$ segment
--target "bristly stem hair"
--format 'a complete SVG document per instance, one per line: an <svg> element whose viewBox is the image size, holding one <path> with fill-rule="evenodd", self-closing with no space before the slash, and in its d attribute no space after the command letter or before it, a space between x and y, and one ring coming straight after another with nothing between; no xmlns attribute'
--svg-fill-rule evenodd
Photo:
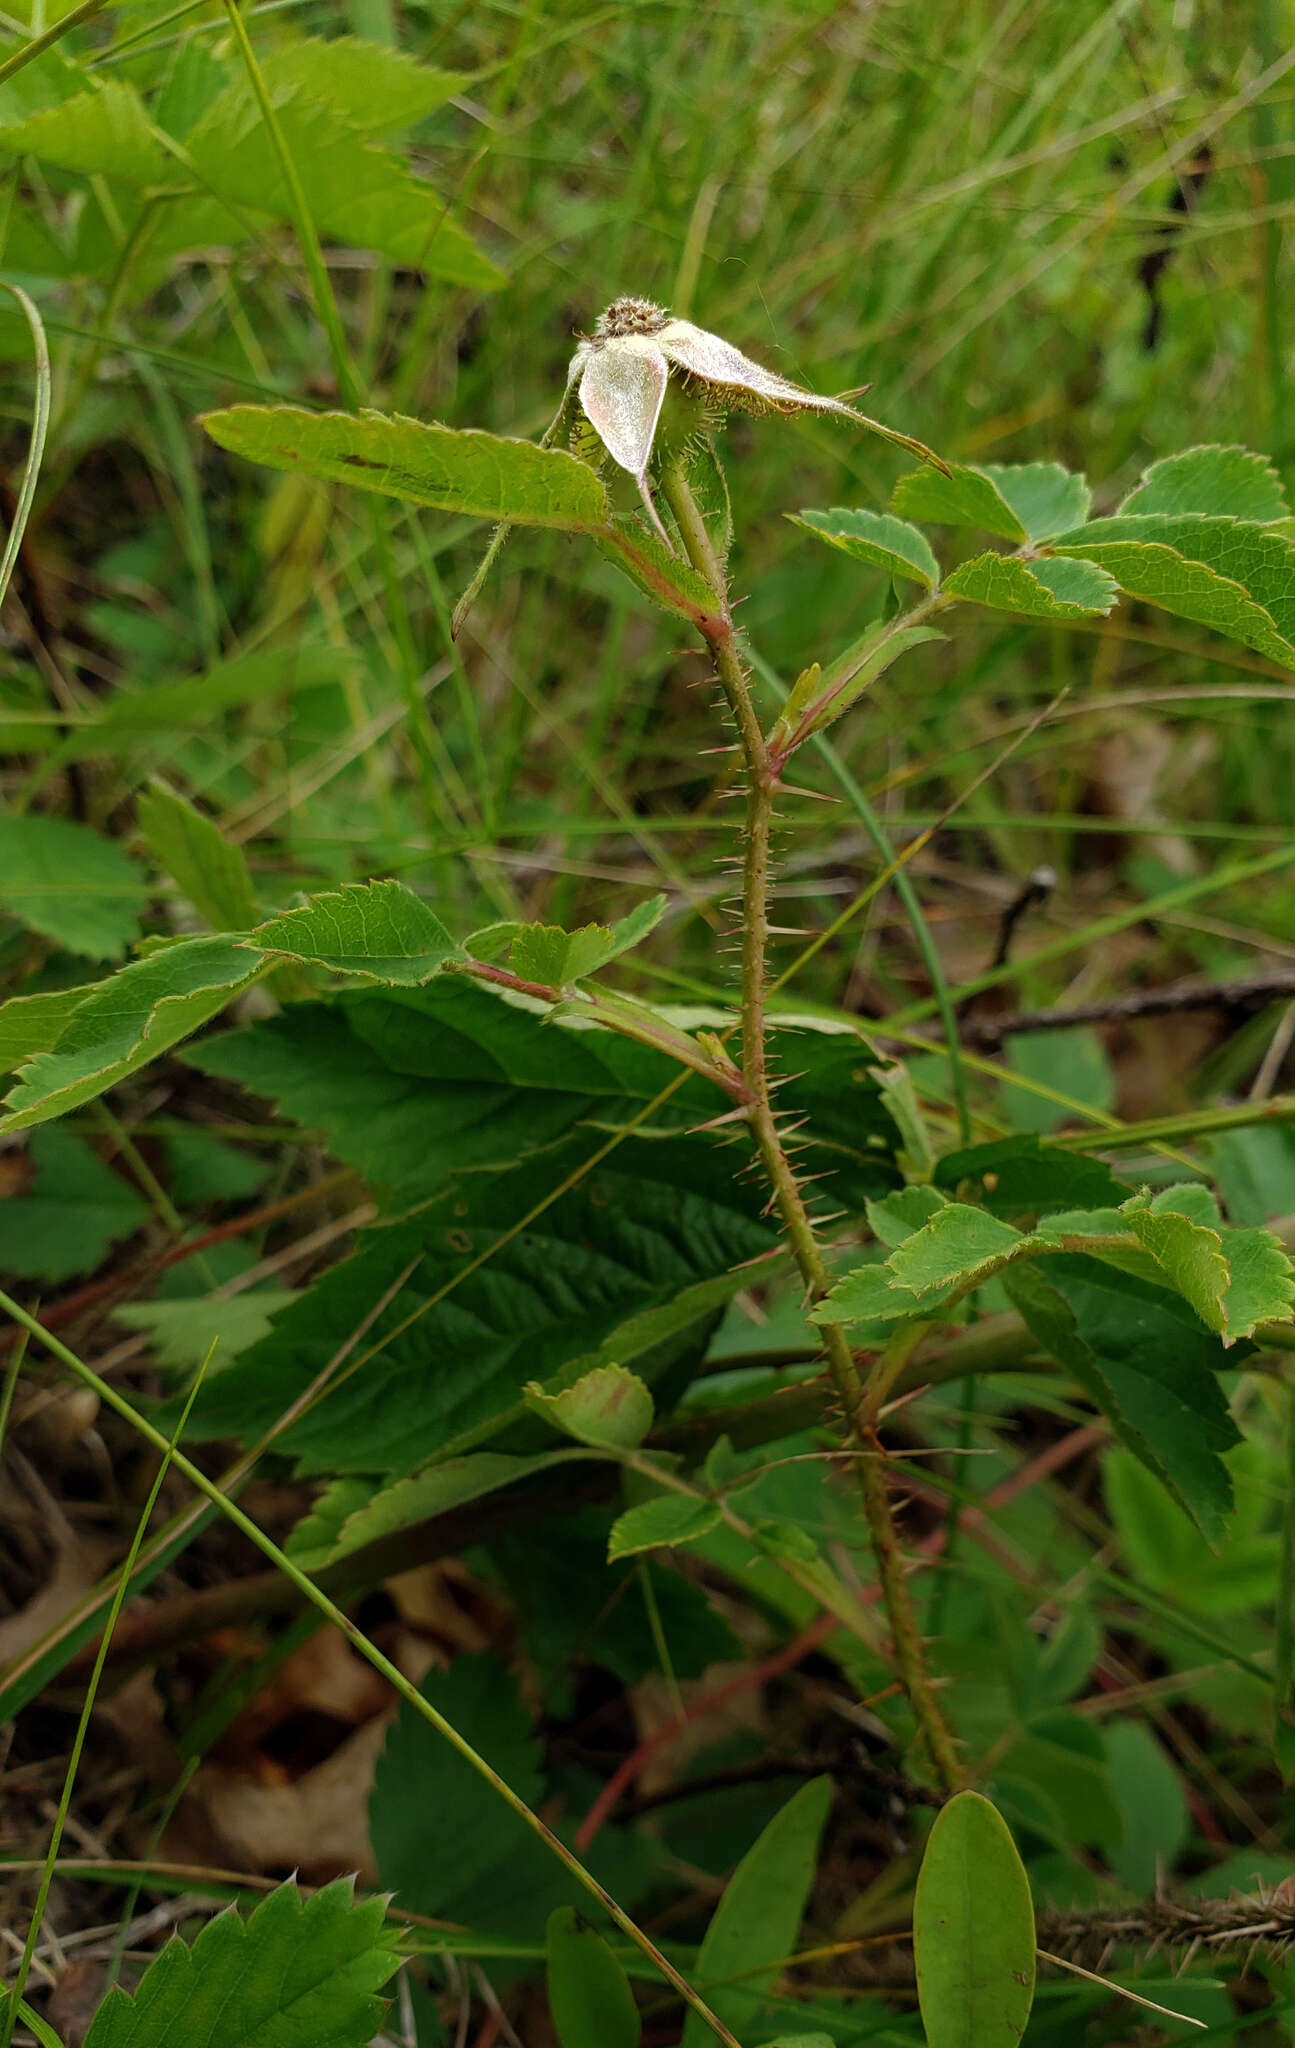
<svg viewBox="0 0 1295 2048"><path fill-rule="evenodd" d="M692 493L681 456L663 465L661 488L692 566L709 582L717 597L716 615L703 628L722 690L736 722L747 785L742 885L740 1012L743 1078L749 1098L745 1113L789 1244L809 1296L817 1301L827 1292L829 1277L810 1212L778 1129L766 1055L766 1004L771 828L779 778L761 728L737 646L725 574ZM957 1751L930 1677L893 1520L877 1433L878 1412L886 1389L904 1362L883 1351L865 1380L843 1328L831 1324L820 1333L824 1356L845 1421L866 1520L888 1617L897 1669L941 1782L952 1791L964 1776ZM905 1331L904 1343L910 1349L915 1333Z"/></svg>

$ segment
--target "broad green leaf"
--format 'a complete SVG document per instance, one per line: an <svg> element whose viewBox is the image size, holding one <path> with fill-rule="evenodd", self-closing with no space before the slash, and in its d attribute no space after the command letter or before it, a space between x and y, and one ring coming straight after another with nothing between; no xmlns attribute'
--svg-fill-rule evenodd
<svg viewBox="0 0 1295 2048"><path fill-rule="evenodd" d="M989 479L1014 513L1031 541L1039 543L1085 522L1092 498L1085 478L1054 462L1036 462L1018 465L980 465L980 474Z"/></svg>
<svg viewBox="0 0 1295 2048"><path fill-rule="evenodd" d="M158 782L137 803L137 819L142 833L162 868L169 874L199 914L217 931L242 932L256 922L257 910L250 873L243 850L225 838L217 826L189 803Z"/></svg>
<svg viewBox="0 0 1295 2048"><path fill-rule="evenodd" d="M459 950L450 934L422 899L396 880L380 880L365 884L350 884L311 899L303 908L288 911L256 927L243 943L249 949L268 955L289 957L340 972L399 986L417 986L431 979Z"/></svg>
<svg viewBox="0 0 1295 2048"><path fill-rule="evenodd" d="M1016 2048L1030 2015L1035 1985L1035 1924L1029 1882L1008 1828L994 1806L979 1793L960 1792L939 1812L925 1847L914 1903L914 1950L919 2002L928 2048Z"/></svg>
<svg viewBox="0 0 1295 2048"><path fill-rule="evenodd" d="M510 967L520 978L549 987L566 987L595 973L645 938L665 914L666 898L660 895L649 899L611 927L589 925L569 933L559 926L519 925L512 935L509 956Z"/></svg>
<svg viewBox="0 0 1295 2048"><path fill-rule="evenodd" d="M614 1524L609 1538L608 1557L610 1562L645 1551L682 1545L699 1540L720 1525L720 1511L713 1501L672 1493L661 1494L626 1511Z"/></svg>
<svg viewBox="0 0 1295 2048"><path fill-rule="evenodd" d="M795 1946L815 1875L820 1840L832 1801L832 1781L822 1776L805 1785L767 1825L730 1877L698 1951L694 1981L719 2017L743 2038L759 2034L761 2007ZM679 2048L711 2048L713 2037L699 2015L687 2013Z"/></svg>
<svg viewBox="0 0 1295 2048"><path fill-rule="evenodd" d="M70 951L93 959L118 958L139 935L139 915L147 896L140 872L120 846L84 825L57 818L29 815L0 817L0 907L29 928Z"/></svg>
<svg viewBox="0 0 1295 2048"><path fill-rule="evenodd" d="M136 1232L151 1214L149 1206L130 1183L110 1168L84 1139L55 1125L36 1132L28 1148L33 1177L29 1187L0 1200L0 1270L24 1279L55 1282L95 1270L111 1246Z"/></svg>
<svg viewBox="0 0 1295 2048"><path fill-rule="evenodd" d="M546 1847L428 1722L403 1702L376 1768L369 1806L370 1832L381 1882L395 1891L398 1906L529 1941L542 1940L549 1913L558 1905L583 1903L586 1897ZM527 1804L535 1809L546 1797L539 1744L513 1674L499 1656L458 1656L447 1671L430 1670L420 1685L423 1694Z"/></svg>
<svg viewBox="0 0 1295 2048"><path fill-rule="evenodd" d="M836 507L826 511L806 510L798 515L787 515L791 521L842 552L893 574L933 589L939 582L939 564L924 534L909 522L865 509Z"/></svg>
<svg viewBox="0 0 1295 2048"><path fill-rule="evenodd" d="M655 1409L650 1391L636 1375L614 1362L586 1373L572 1385L554 1394L533 1383L523 1391L527 1406L565 1434L584 1444L607 1449L634 1449L651 1430Z"/></svg>
<svg viewBox="0 0 1295 2048"><path fill-rule="evenodd" d="M221 937L186 940L158 948L86 993L51 1050L39 1052L24 1064L5 1102L0 1132L19 1130L46 1121L99 1095L192 1033L268 970L241 948Z"/></svg>
<svg viewBox="0 0 1295 2048"><path fill-rule="evenodd" d="M955 1286L964 1287L988 1277L1029 1243L1018 1230L985 1211L964 1204L951 1203L938 1210L924 1227L903 1241L886 1262L895 1280L918 1296Z"/></svg>
<svg viewBox="0 0 1295 2048"><path fill-rule="evenodd" d="M162 184L177 168L161 144L136 90L124 80L108 77L96 87L0 129L0 152L13 156L30 156L57 169L88 175L122 177L139 186Z"/></svg>
<svg viewBox="0 0 1295 2048"><path fill-rule="evenodd" d="M464 76L420 63L404 51L353 35L326 38L305 35L261 57L261 70L272 99L278 105L299 93L307 101L323 104L360 132L391 133L418 121L466 88Z"/></svg>
<svg viewBox="0 0 1295 2048"><path fill-rule="evenodd" d="M640 2014L624 1969L602 1938L573 1908L556 1908L549 1918L546 1934L546 1974L550 2012L561 2048L638 2048L642 2030Z"/></svg>
<svg viewBox="0 0 1295 2048"><path fill-rule="evenodd" d="M1010 1219L1035 1214L1041 1217L1072 1208L1116 1207L1134 1191L1114 1177L1107 1163L1041 1143L1036 1135L1021 1135L946 1154L935 1166L934 1183L969 1200L972 1195L995 1214Z"/></svg>
<svg viewBox="0 0 1295 2048"><path fill-rule="evenodd" d="M1152 464L1119 508L1120 514L1188 514L1227 515L1237 519L1263 523L1284 519L1290 512L1281 480L1269 458L1237 446L1207 445L1182 451Z"/></svg>
<svg viewBox="0 0 1295 2048"><path fill-rule="evenodd" d="M87 997L104 984L87 984L76 987L14 997L0 1006L0 1074L10 1073L36 1053L50 1050L67 1026L74 1012Z"/></svg>
<svg viewBox="0 0 1295 2048"><path fill-rule="evenodd" d="M190 1435L255 1439L307 1387L336 1352L340 1332L365 1323L366 1368L346 1377L293 1425L282 1441L306 1474L411 1473L431 1458L484 1448L501 1422L519 1419L523 1386L536 1379L552 1388L556 1374L580 1361L577 1379L614 1333L618 1356L623 1326L641 1312L675 1303L687 1289L769 1249L774 1240L756 1190L735 1181L730 1156L708 1140L626 1139L606 1161L587 1170L606 1137L579 1131L562 1146L498 1173L462 1173L450 1195L403 1222L366 1232L354 1253L327 1271L276 1323L271 1335L200 1389ZM698 1355L714 1318L704 1314L634 1360L644 1381L680 1358ZM567 1193L546 1200L570 1176Z"/></svg>
<svg viewBox="0 0 1295 2048"><path fill-rule="evenodd" d="M1217 1374L1229 1364L1228 1353L1176 1296L1082 1254L1062 1254L1007 1269L1002 1281L1014 1305L1041 1345L1071 1373L1107 1416L1123 1442L1168 1487L1212 1544L1221 1539L1233 1506L1232 1482L1221 1455L1239 1441Z"/></svg>
<svg viewBox="0 0 1295 2048"><path fill-rule="evenodd" d="M277 119L314 225L324 237L353 247L376 250L392 262L476 291L497 290L505 278L450 215L445 197L411 171L401 155L369 144L357 130L307 89L278 105ZM245 209L292 223L295 203L284 178L276 145L242 78L210 106L186 138L184 163L191 165L202 191L218 202L235 240L246 234Z"/></svg>
<svg viewBox="0 0 1295 2048"><path fill-rule="evenodd" d="M220 447L276 469L297 471L443 510L513 522L591 531L607 523L605 490L594 471L568 453L471 429L462 431L381 413L310 413L297 408L240 405L201 416L201 424Z"/></svg>
<svg viewBox="0 0 1295 2048"><path fill-rule="evenodd" d="M949 474L925 467L901 476L892 492L891 512L919 521L976 528L1019 544L1028 538L1026 527L986 471L968 465L953 465Z"/></svg>
<svg viewBox="0 0 1295 2048"><path fill-rule="evenodd" d="M1036 558L1028 564L1016 557L989 552L958 566L945 581L944 592L1008 613L1052 620L1070 620L1108 614L1118 598L1116 579L1088 562L1087 573L1074 574L1074 566L1059 558Z"/></svg>
<svg viewBox="0 0 1295 2048"><path fill-rule="evenodd" d="M149 1966L133 1996L114 1986L97 2012L86 2037L86 2048L174 2048L178 2041L220 2048L366 2048L380 2024L385 2003L374 1995L398 1967L397 1928L385 1924L383 1900L355 1901L351 1881L342 1878L303 1899L292 1882L279 1887L244 1921L232 1907L211 1920L189 1948L175 1937Z"/></svg>
<svg viewBox="0 0 1295 2048"><path fill-rule="evenodd" d="M278 1100L288 1118L328 1133L335 1156L360 1169L390 1209L426 1200L456 1171L511 1163L553 1144L583 1122L613 1127L642 1112L681 1071L672 1056L605 1030L542 1018L519 1001L505 1001L461 975L447 974L414 991L349 990L327 1003L293 1006L278 1017L208 1040L187 1056L198 1068ZM808 1021L794 1036L771 1035L771 1057L789 1076L780 1090L780 1106L802 1123L800 1162L805 1171L830 1176L820 1184L837 1204L854 1208L895 1186L895 1132L855 1041L818 1030ZM688 1130L714 1114L718 1098L711 1084L691 1075L649 1118L649 1132Z"/></svg>
<svg viewBox="0 0 1295 2048"><path fill-rule="evenodd" d="M1118 516L1096 521L1056 544L1060 555L1082 559L1106 569L1126 593L1208 626L1288 667L1295 666L1295 545L1263 525L1224 518L1189 515Z"/></svg>

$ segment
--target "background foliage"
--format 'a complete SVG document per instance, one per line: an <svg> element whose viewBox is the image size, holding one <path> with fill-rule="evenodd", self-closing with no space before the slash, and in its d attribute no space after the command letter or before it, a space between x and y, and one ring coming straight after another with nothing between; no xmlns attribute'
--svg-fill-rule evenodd
<svg viewBox="0 0 1295 2048"><path fill-rule="evenodd" d="M868 406L957 464L952 484L826 419L735 420L724 435L740 618L768 718L808 662L828 663L942 564L967 605L872 684L783 803L779 923L821 933L921 831L909 867L959 1019L977 1153L963 1146L925 944L893 882L811 953L780 992L786 1086L824 1202L870 1224L879 1245L831 1298L875 1336L880 1283L928 1300L977 1282L975 1319L924 1355L893 1421L909 1548L943 1560L913 1580L959 1735L1024 1855L1044 1945L1228 2034L1290 2032L1289 1904L1272 1892L1290 1865L1291 1434L1272 1280L1224 1298L1267 1226L1292 1214L1291 597L1259 540L1180 596L1131 580L1134 521L1218 511L1288 538L1292 15L1282 4L853 6L270 4L231 14L208 1L14 16L5 48L66 28L0 83L4 274L39 306L53 361L47 388L20 304L0 306L6 527L45 395L49 433L0 644L0 1051L13 1071L0 1154L0 1278L165 1432L208 1359L184 1442L650 1931L745 2043L920 2035L905 1931L935 1800L886 1656L854 1503L828 1471L811 1329L740 1155L697 1133L715 1093L653 1046L548 1026L439 968L468 934L538 923L512 965L566 983L638 940L610 981L712 1026L729 992L731 806L706 660L577 530L603 516L593 474L375 422L358 431L299 417L361 410L537 440L560 396L575 335L621 290L646 293L823 392L871 382ZM24 2025L134 2048L207 2015L210 2043L468 2039L703 2040L623 1936L590 1948L578 1885L439 1736L169 1474L89 1734ZM7 1349L0 1698L15 1720L3 1817L10 1927L23 1939L97 1625L157 1462L126 1420L40 1347ZM1186 2028L1045 1964L1030 2029L1061 2044ZM1014 1222L1131 1202L1144 1262L1016 1243ZM654 1398L605 1463L573 1390L616 1363ZM1018 1965L1017 1872L946 1807L948 1856L971 1860ZM1209 503L1138 484L1150 464L1196 442L1268 455L1188 473ZM515 533L457 641L449 619L496 515L543 519ZM921 1125L872 1049L821 1024L879 1016L911 1059ZM120 1940L92 1941L82 2019L62 1936L122 1909ZM695 1490L663 1494L634 1462L647 1429ZM198 1905L301 1872L241 1923ZM1040 575L985 548L1071 534ZM239 406L283 401L274 469ZM1231 1274L1212 1266L1210 1181L1224 1202ZM969 2000L957 2041L986 2041L1001 2016ZM1201 980L1210 999L1155 1014L1154 992ZM1020 1012L1085 1018L1018 1032Z"/></svg>

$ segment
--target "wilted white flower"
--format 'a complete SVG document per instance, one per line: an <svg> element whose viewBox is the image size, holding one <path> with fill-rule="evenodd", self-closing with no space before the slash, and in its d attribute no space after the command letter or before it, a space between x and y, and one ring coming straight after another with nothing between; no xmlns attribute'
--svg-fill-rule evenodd
<svg viewBox="0 0 1295 2048"><path fill-rule="evenodd" d="M654 522L660 527L647 485L647 470L672 368L704 386L719 402L749 411L818 412L848 417L942 468L943 464L921 443L881 425L840 400L812 393L759 365L721 337L676 317L649 301L629 296L617 298L597 320L592 337L581 339L568 374L568 394L575 385L581 408L614 461L634 477Z"/></svg>

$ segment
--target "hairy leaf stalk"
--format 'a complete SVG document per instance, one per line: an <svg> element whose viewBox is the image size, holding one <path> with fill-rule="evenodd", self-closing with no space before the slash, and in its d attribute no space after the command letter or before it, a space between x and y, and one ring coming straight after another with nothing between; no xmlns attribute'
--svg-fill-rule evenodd
<svg viewBox="0 0 1295 2048"><path fill-rule="evenodd" d="M679 459L665 467L661 486L693 566L710 582L718 598L717 617L703 629L716 665L718 679L736 722L747 781L743 869L740 1006L743 1078L749 1099L745 1113L795 1261L811 1298L826 1294L829 1278L812 1219L780 1133L773 1104L766 1049L766 1000L771 828L779 777L766 745L737 648L728 601L726 575L714 549ZM963 1782L960 1761L930 1677L889 1502L882 1450L875 1426L882 1390L871 1400L843 1328L829 1325L821 1334L825 1358L845 1419L892 1639L898 1672L942 1783L951 1790ZM876 1371L888 1383L895 1375L884 1353Z"/></svg>

